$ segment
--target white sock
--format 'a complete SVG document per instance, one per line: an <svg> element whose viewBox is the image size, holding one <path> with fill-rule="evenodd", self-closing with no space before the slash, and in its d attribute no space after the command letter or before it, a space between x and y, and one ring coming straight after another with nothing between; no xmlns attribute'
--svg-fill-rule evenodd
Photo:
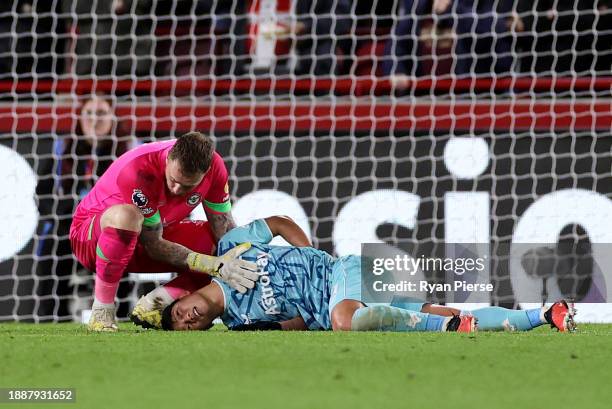
<svg viewBox="0 0 612 409"><path fill-rule="evenodd" d="M447 327L453 317L448 317L444 319L442 327L440 331L443 332L449 331L447 329Z"/></svg>
<svg viewBox="0 0 612 409"><path fill-rule="evenodd" d="M175 300L168 292L163 286L159 286L144 296L150 304L152 306L156 304L161 304L162 307L166 307L166 306L171 304Z"/></svg>
<svg viewBox="0 0 612 409"><path fill-rule="evenodd" d="M115 308L115 304L113 303L107 304L109 303L104 303L100 302L97 298L94 297L94 301L92 307L93 310L98 309L104 309Z"/></svg>
<svg viewBox="0 0 612 409"><path fill-rule="evenodd" d="M543 306L541 308L540 314L540 318L541 322L545 323L547 322L545 318L545 312L551 307Z"/></svg>

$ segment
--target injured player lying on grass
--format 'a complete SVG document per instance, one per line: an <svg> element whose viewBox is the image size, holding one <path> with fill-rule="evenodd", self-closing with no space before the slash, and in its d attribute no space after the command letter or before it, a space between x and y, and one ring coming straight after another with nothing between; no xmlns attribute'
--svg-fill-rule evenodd
<svg viewBox="0 0 612 409"><path fill-rule="evenodd" d="M359 256L333 257L325 252L311 247L277 246L268 244L275 235L288 236L299 228L290 218L259 219L245 226L234 228L222 237L218 245L218 255L224 254L239 243L250 242L252 247L242 255L243 259L258 263L260 278L255 288L242 294L215 278L212 283L174 302L163 309L160 325L152 325L169 330L204 330L210 328L214 319L219 317L230 330L317 330L426 331L448 331L471 332L476 329L476 321L480 330L528 330L547 323L561 331L573 330L574 309L564 301L557 302L550 307L527 310L511 310L498 307L489 307L467 312L427 303L397 302L390 305L366 306L361 300L361 261Z"/></svg>

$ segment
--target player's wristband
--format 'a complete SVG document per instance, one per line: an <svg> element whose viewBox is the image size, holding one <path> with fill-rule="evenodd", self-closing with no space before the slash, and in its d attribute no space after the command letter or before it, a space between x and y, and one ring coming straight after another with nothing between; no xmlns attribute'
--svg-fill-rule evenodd
<svg viewBox="0 0 612 409"><path fill-rule="evenodd" d="M187 264L190 270L195 271L206 273L212 276L219 276L217 257L207 255L195 252L190 252L187 257Z"/></svg>
<svg viewBox="0 0 612 409"><path fill-rule="evenodd" d="M262 321L249 324L244 324L236 326L230 329L233 331L257 331L278 330L282 330L281 324L279 322L265 321Z"/></svg>

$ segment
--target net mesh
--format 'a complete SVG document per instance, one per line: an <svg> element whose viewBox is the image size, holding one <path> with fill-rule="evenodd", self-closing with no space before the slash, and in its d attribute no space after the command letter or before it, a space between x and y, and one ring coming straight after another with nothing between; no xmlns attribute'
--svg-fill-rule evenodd
<svg viewBox="0 0 612 409"><path fill-rule="evenodd" d="M280 0L226 1L96 0L92 1L22 0L0 3L0 208L6 216L0 236L0 320L79 320L81 311L90 307L93 277L73 259L67 236L74 208L113 160L132 146L196 129L211 134L229 170L235 217L239 223L271 213L289 214L307 230L315 246L338 255L359 253L361 242L385 242L411 253L417 247L433 250L444 241L490 243L494 256L489 273L496 286L491 303L514 307L519 300L510 276L511 264L504 253L494 253L512 241L542 243L542 230L555 237L548 247L565 238L574 242L610 243L612 184L610 169L612 25L609 1L544 2L491 0L417 1L298 1ZM119 289L120 316L124 316L137 296L168 276L128 275ZM610 320L612 315L603 307L582 316L592 320ZM578 282L561 294L583 298ZM530 233L527 224L541 227Z"/></svg>

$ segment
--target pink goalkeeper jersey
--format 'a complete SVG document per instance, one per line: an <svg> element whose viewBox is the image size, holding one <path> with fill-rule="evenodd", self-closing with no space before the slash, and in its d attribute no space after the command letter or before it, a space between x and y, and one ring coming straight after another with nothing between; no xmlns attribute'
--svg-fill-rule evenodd
<svg viewBox="0 0 612 409"><path fill-rule="evenodd" d="M215 152L213 156L210 168L200 184L190 192L182 196L171 195L168 190L165 179L166 159L170 150L177 140L173 140L144 144L127 152L117 159L100 178L91 190L77 207L75 217L87 214L100 214L110 206L118 204L135 204L145 217L145 224L155 224L161 222L165 226L185 219L195 207L202 203L211 211L217 213L226 213L232 208L229 198L228 175L222 157Z"/></svg>

